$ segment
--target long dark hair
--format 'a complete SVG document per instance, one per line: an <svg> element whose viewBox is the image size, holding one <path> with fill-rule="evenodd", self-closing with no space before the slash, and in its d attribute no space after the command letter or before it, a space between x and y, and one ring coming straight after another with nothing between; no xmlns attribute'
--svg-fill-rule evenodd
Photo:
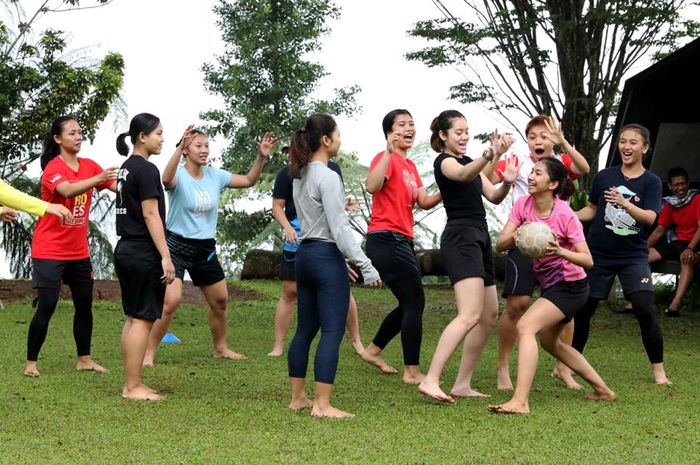
<svg viewBox="0 0 700 465"><path fill-rule="evenodd" d="M44 170L48 163L60 153L60 148L53 136L60 136L66 122L71 121L77 121L74 116L66 115L54 120L51 127L44 140L40 159L41 169Z"/></svg>
<svg viewBox="0 0 700 465"><path fill-rule="evenodd" d="M463 114L456 110L445 110L435 117L431 123L430 128L431 132L430 143L434 151L441 152L445 149L445 142L440 138L439 134L441 131L445 133L451 128L455 119L461 118L465 118Z"/></svg>
<svg viewBox="0 0 700 465"><path fill-rule="evenodd" d="M404 109L395 109L386 114L382 122L382 127L384 134L385 138L387 137L393 126L393 124L398 116L403 115L407 115L412 118L411 114L408 110Z"/></svg>
<svg viewBox="0 0 700 465"><path fill-rule="evenodd" d="M573 193L575 189L573 185L569 180L569 172L563 163L559 160L553 157L545 157L538 161L544 164L550 180L558 183L558 186L554 190L553 194L564 200L568 199Z"/></svg>
<svg viewBox="0 0 700 465"><path fill-rule="evenodd" d="M134 145L138 139L139 134L143 133L143 134L148 135L155 130L160 123L160 119L157 117L149 113L140 113L132 118L128 132L123 133L118 136L116 140L116 148L118 153L124 156L129 155L129 149L125 141L126 136L130 136L131 143Z"/></svg>
<svg viewBox="0 0 700 465"><path fill-rule="evenodd" d="M290 172L290 176L294 178L300 178L300 172L303 167L307 165L312 154L320 148L321 144L321 140L323 136L331 137L337 125L333 117L327 114L320 113L316 113L308 117L303 127L294 132L292 136L289 148Z"/></svg>

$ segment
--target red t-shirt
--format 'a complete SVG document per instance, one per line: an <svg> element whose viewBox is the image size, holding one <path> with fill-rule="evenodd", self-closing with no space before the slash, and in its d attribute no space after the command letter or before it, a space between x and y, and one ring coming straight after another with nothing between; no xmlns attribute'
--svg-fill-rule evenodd
<svg viewBox="0 0 700 465"><path fill-rule="evenodd" d="M385 181L381 189L373 194L372 215L368 228L368 232L377 231L395 231L410 238L414 238L413 229L413 208L416 202L418 191L423 185L415 165L412 161L397 154L393 153L385 175ZM374 168L385 152L381 151L371 162L370 170Z"/></svg>
<svg viewBox="0 0 700 465"><path fill-rule="evenodd" d="M677 208L675 208L665 202L657 223L667 229L673 228L675 225L677 240L685 241L692 241L698 227L698 221L700 218L700 195L696 195L693 199L690 204Z"/></svg>
<svg viewBox="0 0 700 465"><path fill-rule="evenodd" d="M72 212L73 218L71 223L61 223L55 215L45 215L39 219L35 229L32 244L32 258L60 260L76 260L89 258L88 241L89 215L93 189L71 198L67 199L59 194L56 190L56 186L66 181L71 182L76 182L88 179L104 171L96 162L85 158L78 158L79 168L77 172L68 166L59 155L46 164L41 180L42 191L41 195L42 199L50 203L62 204ZM97 184L96 188L100 190L110 187L115 181L111 180Z"/></svg>

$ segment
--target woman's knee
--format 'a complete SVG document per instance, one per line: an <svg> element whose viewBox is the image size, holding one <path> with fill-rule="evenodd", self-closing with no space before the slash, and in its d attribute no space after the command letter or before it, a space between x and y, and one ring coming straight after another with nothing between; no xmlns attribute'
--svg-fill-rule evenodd
<svg viewBox="0 0 700 465"><path fill-rule="evenodd" d="M282 288L282 299L286 301L292 303L296 301L297 295L297 289L296 282L292 281L284 281Z"/></svg>

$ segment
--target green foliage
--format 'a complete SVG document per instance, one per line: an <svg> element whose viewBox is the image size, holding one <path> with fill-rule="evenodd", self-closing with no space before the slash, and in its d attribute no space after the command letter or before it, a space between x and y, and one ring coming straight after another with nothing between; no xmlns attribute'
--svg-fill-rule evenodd
<svg viewBox="0 0 700 465"><path fill-rule="evenodd" d="M611 136L612 117L622 80L643 58L656 58L676 48L683 40L696 37L700 31L700 23L682 17L685 8L694 4L686 0L604 0L596 2L558 2L542 0L462 0L463 9L447 7L444 1L434 0L443 17L418 22L408 34L426 39L435 45L407 54L407 59L421 61L430 66L462 66L465 70L465 81L452 87L450 97L465 103L478 102L499 113L518 133L521 129L514 118L529 118L537 114L552 115L562 121L567 137L588 160L593 174L597 171L599 153Z"/></svg>
<svg viewBox="0 0 700 465"><path fill-rule="evenodd" d="M26 165L39 158L43 138L52 121L60 115L73 114L79 121L86 137L92 140L99 125L107 116L113 103L118 102L123 80L124 60L118 53L109 53L98 63L68 49L64 32L50 29L35 35L32 29L33 22L46 13L80 8L79 0L68 0L53 2L44 1L30 18L26 18L17 0L3 0L5 16L0 23L0 177L26 192L39 196L38 183L25 176ZM9 257L11 270L16 277L28 276L28 262L29 240L33 231L34 219L30 219L3 228L2 244ZM100 263L111 260L111 247L99 238L99 226L92 225L90 242L93 259ZM107 4L111 0L95 0L97 6Z"/></svg>
<svg viewBox="0 0 700 465"><path fill-rule="evenodd" d="M327 74L323 66L308 59L321 48L320 37L329 31L327 23L340 17L340 10L332 2L325 0L239 0L234 2L222 0L213 8L219 17L217 23L226 44L225 52L213 62L203 65L206 90L222 97L226 107L203 112L201 116L208 124L207 131L214 136L222 136L231 141L222 156L224 168L234 172L247 172L257 152L256 143L265 131L273 131L284 145L308 115L317 111L338 115L351 115L359 109L354 98L359 91L357 86L335 89L333 98L329 100L316 98L313 94L320 80ZM232 254L226 258L236 259L243 255L252 237L261 234L271 219L271 215L259 212L248 220L242 213L234 215L220 215L218 231L227 231L219 236L220 242ZM287 162L280 150L271 155L265 170L267 180L272 181L277 170ZM265 182L255 187L257 193L270 192L272 183ZM231 236L229 232L240 229L244 232ZM228 197L228 201L243 196L238 194ZM260 197L252 193L251 198Z"/></svg>

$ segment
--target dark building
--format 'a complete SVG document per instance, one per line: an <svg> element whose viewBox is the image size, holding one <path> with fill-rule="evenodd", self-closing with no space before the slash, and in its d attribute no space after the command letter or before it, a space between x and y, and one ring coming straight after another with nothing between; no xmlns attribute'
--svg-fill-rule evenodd
<svg viewBox="0 0 700 465"><path fill-rule="evenodd" d="M647 127L651 133L652 153L650 159L645 161L645 165L665 181L668 170L675 166L683 166L689 171L691 183L696 187L700 187L700 77L698 71L700 67L700 39L696 39L648 68L626 80L613 133L614 138L618 137L620 126L631 123L637 123ZM607 166L619 164L620 158L614 139L610 149Z"/></svg>

